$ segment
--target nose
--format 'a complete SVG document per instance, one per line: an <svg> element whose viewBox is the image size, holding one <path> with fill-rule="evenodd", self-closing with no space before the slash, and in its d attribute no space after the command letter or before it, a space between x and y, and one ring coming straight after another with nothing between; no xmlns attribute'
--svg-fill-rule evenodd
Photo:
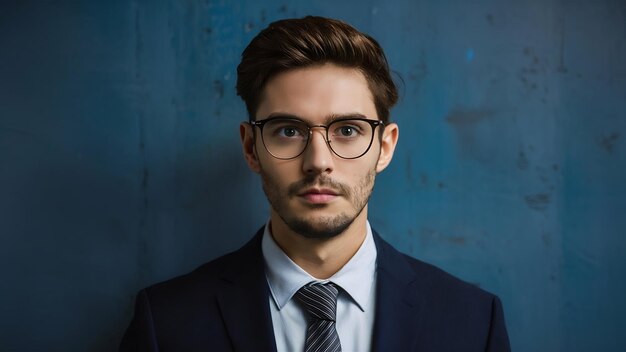
<svg viewBox="0 0 626 352"><path fill-rule="evenodd" d="M334 168L334 158L333 153L330 149L325 134L325 128L312 128L309 142L303 154L303 165L302 165L304 173L309 174L315 174L330 173Z"/></svg>

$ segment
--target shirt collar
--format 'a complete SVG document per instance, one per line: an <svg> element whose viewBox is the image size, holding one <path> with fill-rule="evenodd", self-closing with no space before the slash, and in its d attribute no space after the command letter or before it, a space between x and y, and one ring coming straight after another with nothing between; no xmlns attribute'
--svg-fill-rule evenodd
<svg viewBox="0 0 626 352"><path fill-rule="evenodd" d="M262 242L262 251L266 265L266 275L271 294L279 310L283 308L298 290L304 285L312 281L325 282L331 281L339 286L346 292L362 311L366 311L375 274L377 252L369 222L366 223L366 238L356 253L340 270L327 280L320 280L310 275L289 258L275 242L270 232L269 220L265 227Z"/></svg>

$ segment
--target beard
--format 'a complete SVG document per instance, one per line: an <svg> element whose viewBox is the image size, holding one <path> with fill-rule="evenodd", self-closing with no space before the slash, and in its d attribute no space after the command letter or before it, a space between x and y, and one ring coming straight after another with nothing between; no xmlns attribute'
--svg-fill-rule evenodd
<svg viewBox="0 0 626 352"><path fill-rule="evenodd" d="M308 238L325 239L334 237L344 232L361 213L367 204L372 193L376 172L374 167L352 187L336 181L325 175L310 175L301 180L290 185L286 189L281 187L276 181L261 168L260 172L262 179L263 189L271 206L287 226L296 233ZM304 190L315 186L333 189L349 202L351 206L336 214L318 217L307 217L297 214L295 210L290 207L289 201L297 196ZM308 204L311 209L328 207L327 204Z"/></svg>

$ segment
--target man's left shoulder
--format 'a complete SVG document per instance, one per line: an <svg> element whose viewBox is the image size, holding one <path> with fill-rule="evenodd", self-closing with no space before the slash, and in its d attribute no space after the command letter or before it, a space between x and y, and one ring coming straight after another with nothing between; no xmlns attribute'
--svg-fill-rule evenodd
<svg viewBox="0 0 626 352"><path fill-rule="evenodd" d="M480 287L475 283L470 283L455 276L434 265L418 259L399 251L382 239L379 235L375 234L379 255L389 269L395 271L394 275L410 282L408 287L412 287L421 295L427 296L432 305L453 308L460 310L472 310L491 311L494 305L501 305L498 296Z"/></svg>
<svg viewBox="0 0 626 352"><path fill-rule="evenodd" d="M461 302L478 300L486 303L491 304L494 299L498 299L496 295L480 287L478 283L470 283L434 265L415 258L407 254L401 253L402 257L415 273L417 278L428 283L431 291L436 292L443 299L449 302L453 299Z"/></svg>
<svg viewBox="0 0 626 352"><path fill-rule="evenodd" d="M511 351L501 302L497 296L479 287L458 278L437 267L398 251L375 234L378 253L379 270L378 274L380 298L386 308L378 311L386 321L402 321L393 329L399 329L419 335L418 343L421 350L436 351ZM392 308L392 313L385 312L387 308ZM404 303L387 303L391 301L401 301Z"/></svg>

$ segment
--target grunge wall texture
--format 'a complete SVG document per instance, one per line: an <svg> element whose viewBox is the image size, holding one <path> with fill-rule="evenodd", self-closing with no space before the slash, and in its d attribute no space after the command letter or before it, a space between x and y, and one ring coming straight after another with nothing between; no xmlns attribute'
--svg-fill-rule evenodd
<svg viewBox="0 0 626 352"><path fill-rule="evenodd" d="M626 39L626 3L622 1L408 1L167 1L2 1L0 13L0 351L114 351L131 317L134 295L141 287L185 272L244 243L267 218L268 208L258 180L244 165L238 141L238 122L247 119L243 104L235 94L236 67L242 49L259 30L275 19L313 14L341 18L378 39L387 52L391 66L403 80L401 103L391 112L402 133L393 165L379 176L370 211L373 226L399 248L501 296L514 351L626 351Z"/></svg>

